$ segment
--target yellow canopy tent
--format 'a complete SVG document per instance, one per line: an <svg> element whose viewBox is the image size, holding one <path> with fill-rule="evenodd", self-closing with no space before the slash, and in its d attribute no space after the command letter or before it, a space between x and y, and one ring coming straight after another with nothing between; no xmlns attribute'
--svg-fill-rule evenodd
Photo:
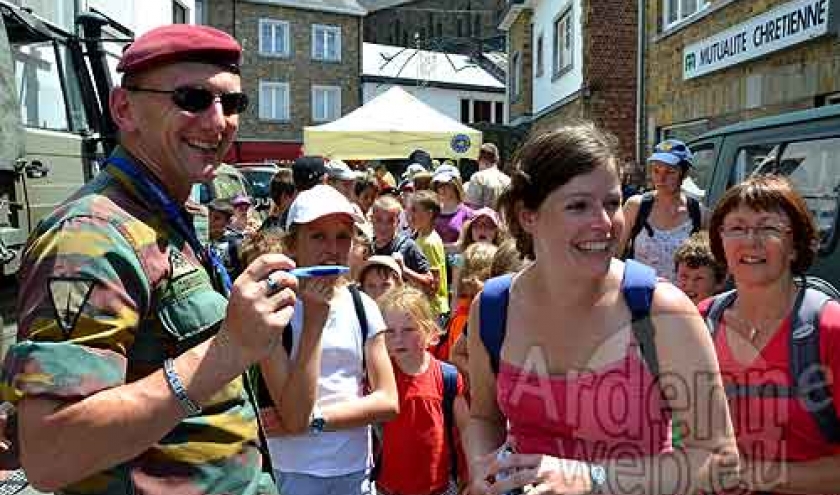
<svg viewBox="0 0 840 495"><path fill-rule="evenodd" d="M392 159L404 159L414 150L420 148L439 158L466 158L477 159L479 149L482 143L482 133L438 112L399 87L395 86L340 119L320 126L308 126L304 128L304 150L306 154L349 160Z"/></svg>

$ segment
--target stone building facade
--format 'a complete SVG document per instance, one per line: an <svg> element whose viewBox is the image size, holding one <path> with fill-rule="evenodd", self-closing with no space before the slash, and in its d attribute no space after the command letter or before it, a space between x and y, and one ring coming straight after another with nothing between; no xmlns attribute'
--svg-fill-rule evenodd
<svg viewBox="0 0 840 495"><path fill-rule="evenodd" d="M533 15L531 11L522 12L508 29L508 53L509 69L508 86L509 118L511 125L516 126L526 125L530 123L532 115L533 85L532 68L532 19Z"/></svg>
<svg viewBox="0 0 840 495"><path fill-rule="evenodd" d="M724 0L700 1L694 13L682 19L667 15L665 0L646 0L645 38L644 139L647 149L663 138L676 137L688 140L716 127L750 119L840 102L840 55L835 16L840 13L840 0ZM722 51L716 54L723 57L715 65L717 69L704 74L696 74L688 70L689 48L712 49L713 42L728 38L742 43L728 48L740 52L737 57ZM778 19L780 29L773 34L774 41L768 43L767 22L774 30ZM755 38L766 52L762 55L756 51ZM804 34L806 29L811 33L798 41L794 37ZM695 70L703 63L695 58Z"/></svg>
<svg viewBox="0 0 840 495"><path fill-rule="evenodd" d="M233 35L243 46L242 82L244 91L252 98L250 107L240 120L239 140L244 143L263 143L266 147L274 143L289 144L286 150L296 156L303 139L303 127L323 123L343 116L361 105L361 34L364 11L358 4L344 0L336 1L334 8L323 8L331 2L320 1L309 4L307 0L240 0L236 2L208 0L206 11L207 23Z"/></svg>
<svg viewBox="0 0 840 495"><path fill-rule="evenodd" d="M387 45L424 48L442 52L471 54L475 52L502 48L503 33L497 27L506 3L504 0L420 0L404 2L381 2L374 0L363 0L359 2L369 10L364 27L364 41Z"/></svg>

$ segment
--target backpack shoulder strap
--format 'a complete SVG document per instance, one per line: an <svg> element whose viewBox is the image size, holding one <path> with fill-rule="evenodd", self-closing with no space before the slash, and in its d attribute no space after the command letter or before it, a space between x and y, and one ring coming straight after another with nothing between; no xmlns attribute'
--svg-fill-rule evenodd
<svg viewBox="0 0 840 495"><path fill-rule="evenodd" d="M705 319L705 322L712 337L714 339L722 317L725 310L732 305L737 297L737 293L734 289L714 296L708 308Z"/></svg>
<svg viewBox="0 0 840 495"><path fill-rule="evenodd" d="M624 256L625 259L630 259L634 257L634 247L635 239L646 225L654 204L654 195L650 192L645 192L642 196L639 208L633 225L630 231L630 234L627 240L627 249ZM648 234L652 235L651 230Z"/></svg>
<svg viewBox="0 0 840 495"><path fill-rule="evenodd" d="M439 360L440 363L443 381L443 407L444 425L446 432L446 439L449 445L450 457L450 467L452 479L457 479L458 471L457 463L458 455L458 451L454 434L454 402L457 395L457 388L458 370L454 365Z"/></svg>
<svg viewBox="0 0 840 495"><path fill-rule="evenodd" d="M506 326L507 309L512 278L511 274L493 278L486 281L480 296L479 310L480 318L480 337L488 353L491 367L494 374L498 374L499 368L500 354L506 331Z"/></svg>
<svg viewBox="0 0 840 495"><path fill-rule="evenodd" d="M659 375L659 365L654 340L654 330L652 322L649 317L657 278L655 269L631 259L626 261L621 287L623 296L632 316L632 330L640 349L643 358L650 372L656 379Z"/></svg>
<svg viewBox="0 0 840 495"><path fill-rule="evenodd" d="M369 333L369 327L360 290L356 284L350 284L347 286L351 295L355 311L360 327L362 340L361 341L362 367L363 372L366 373L366 362L365 347Z"/></svg>
<svg viewBox="0 0 840 495"><path fill-rule="evenodd" d="M698 200L690 196L686 196L687 207L690 218L692 222L692 229L691 234L695 233L701 230L702 226L702 211Z"/></svg>
<svg viewBox="0 0 840 495"><path fill-rule="evenodd" d="M826 440L832 443L840 443L840 425L834 404L831 390L821 363L820 350L819 320L823 307L832 298L816 289L804 288L800 293L795 304L790 339L790 371L801 400L803 400L806 408L813 416Z"/></svg>
<svg viewBox="0 0 840 495"><path fill-rule="evenodd" d="M351 284L347 286L351 294L355 311L360 327L362 337L363 347L369 335L369 330L368 323L362 298L359 287L355 284Z"/></svg>

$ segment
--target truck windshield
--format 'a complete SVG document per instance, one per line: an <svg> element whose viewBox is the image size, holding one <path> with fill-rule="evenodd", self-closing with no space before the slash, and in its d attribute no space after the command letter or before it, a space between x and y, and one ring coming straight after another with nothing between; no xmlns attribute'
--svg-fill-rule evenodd
<svg viewBox="0 0 840 495"><path fill-rule="evenodd" d="M81 131L86 129L86 118L80 92L66 47L56 41L47 41L29 42L16 40L11 43L15 65L15 76L22 123L28 127L62 131Z"/></svg>

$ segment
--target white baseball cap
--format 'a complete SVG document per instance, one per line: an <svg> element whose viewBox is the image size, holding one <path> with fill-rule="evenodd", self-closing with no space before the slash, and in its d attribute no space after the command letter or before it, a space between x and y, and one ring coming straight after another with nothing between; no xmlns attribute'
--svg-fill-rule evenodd
<svg viewBox="0 0 840 495"><path fill-rule="evenodd" d="M427 172L424 166L418 163L413 163L408 166L406 170L402 175L402 179L412 179L417 173Z"/></svg>
<svg viewBox="0 0 840 495"><path fill-rule="evenodd" d="M356 180L357 176L349 167L346 163L340 160L335 159L328 162L326 165L328 177L344 181Z"/></svg>
<svg viewBox="0 0 840 495"><path fill-rule="evenodd" d="M285 228L289 229L293 224L307 224L327 215L342 214L347 215L356 224L364 221L344 195L330 185L319 184L308 190L299 193L289 208Z"/></svg>
<svg viewBox="0 0 840 495"><path fill-rule="evenodd" d="M454 165L450 163L444 163L435 170L432 182L439 180L445 182L451 181L453 177L454 178L461 179L460 170ZM445 180L444 177L448 177Z"/></svg>
<svg viewBox="0 0 840 495"><path fill-rule="evenodd" d="M379 255L373 255L368 258L358 273L363 274L370 266L383 266L388 268L396 274L399 280L403 280L403 272L396 260L393 256Z"/></svg>

